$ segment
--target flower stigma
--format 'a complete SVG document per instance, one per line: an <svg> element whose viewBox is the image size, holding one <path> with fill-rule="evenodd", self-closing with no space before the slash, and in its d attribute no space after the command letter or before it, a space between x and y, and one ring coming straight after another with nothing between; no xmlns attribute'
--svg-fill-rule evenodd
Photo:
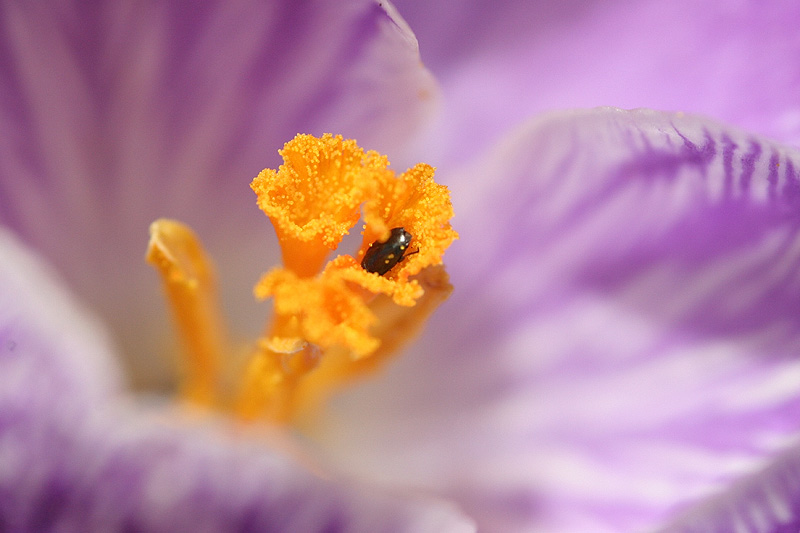
<svg viewBox="0 0 800 533"><path fill-rule="evenodd" d="M224 320L220 314L211 262L194 233L182 223L161 218L151 225L147 259L159 272L183 347L181 397L192 404L228 410L245 420L267 420L282 424L302 425L313 419L330 394L354 380L375 372L419 332L427 319L453 290L441 261L445 251L458 236L449 223L453 215L448 188L434 182L434 167L420 163L397 176L384 155L361 149L355 141L328 134L321 137L299 134L279 151L284 163L277 170L264 169L251 183L258 205L274 226L281 250L283 264L265 273L253 288L256 299L273 301L273 314L259 339L253 345L235 386L227 387L222 376L232 371L224 367L236 350L226 339ZM353 255L343 254L327 259L361 218L363 222L361 245ZM378 271L361 267L366 253L371 250L370 258L386 261ZM402 247L389 240L403 234Z"/></svg>

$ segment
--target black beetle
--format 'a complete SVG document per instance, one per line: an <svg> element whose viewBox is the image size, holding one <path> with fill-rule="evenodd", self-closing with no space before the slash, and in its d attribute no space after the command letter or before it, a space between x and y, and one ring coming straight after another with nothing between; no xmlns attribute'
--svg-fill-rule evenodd
<svg viewBox="0 0 800 533"><path fill-rule="evenodd" d="M389 238L385 241L376 241L372 243L366 252L362 260L361 265L366 271L383 276L397 264L405 259L406 255L406 251L412 240L413 236L402 227L392 228ZM418 250L409 254L418 253Z"/></svg>

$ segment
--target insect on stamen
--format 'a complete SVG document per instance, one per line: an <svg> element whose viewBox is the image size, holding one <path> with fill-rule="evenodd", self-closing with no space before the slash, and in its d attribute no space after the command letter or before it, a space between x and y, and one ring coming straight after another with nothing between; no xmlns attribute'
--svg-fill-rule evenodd
<svg viewBox="0 0 800 533"><path fill-rule="evenodd" d="M392 229L389 237L385 242L377 241L372 243L362 259L361 265L366 271L383 276L388 272L396 265L404 260L409 255L420 252L417 250L406 255L405 252L414 237L402 227Z"/></svg>

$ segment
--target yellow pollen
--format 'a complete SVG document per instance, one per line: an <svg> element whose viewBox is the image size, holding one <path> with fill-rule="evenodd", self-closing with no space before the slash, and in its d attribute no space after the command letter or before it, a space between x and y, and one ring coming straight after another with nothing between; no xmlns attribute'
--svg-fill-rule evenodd
<svg viewBox="0 0 800 533"><path fill-rule="evenodd" d="M312 276L319 272L329 252L335 249L341 240L359 220L361 204L372 195L378 184L376 177L389 174L387 159L375 152L365 152L354 141L327 134L320 138L300 134L286 144L280 152L284 161L278 170L265 169L253 180L251 187L258 197L258 205L272 221L280 243L285 267L304 277Z"/></svg>
<svg viewBox="0 0 800 533"><path fill-rule="evenodd" d="M186 348L187 383L184 389L189 400L231 408L242 418L301 424L315 415L328 395L344 384L378 369L387 358L415 336L429 315L452 291L442 266L442 255L457 236L450 223L453 213L447 188L433 182L434 167L420 163L397 177L385 156L361 149L354 141L327 134L320 138L300 134L282 148L283 163L277 170L265 169L252 182L258 205L275 227L284 263L264 274L253 289L257 300L272 300L274 313L261 338L254 343L237 390L219 391L219 366L224 357L220 320L217 315L209 264L193 234L181 224L162 220L154 223L148 258L160 271ZM363 238L359 249L325 260L360 219L363 210ZM405 244L386 243L391 235L412 244L409 254ZM368 249L372 257L363 261Z"/></svg>

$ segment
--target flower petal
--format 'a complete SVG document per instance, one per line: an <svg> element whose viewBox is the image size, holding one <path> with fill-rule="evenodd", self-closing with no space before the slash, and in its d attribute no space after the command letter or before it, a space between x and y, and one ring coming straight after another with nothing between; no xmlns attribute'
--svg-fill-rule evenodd
<svg viewBox="0 0 800 533"><path fill-rule="evenodd" d="M450 504L418 495L388 494L361 486L327 481L315 476L260 443L242 443L223 436L217 426L175 427L122 410L111 414L107 409L99 416L74 420L69 427L38 411L38 433L18 424L4 440L23 449L13 456L4 450L4 458L13 460L0 476L0 520L13 530L118 531L272 531L303 532L341 531L364 532L382 531L471 532L475 526Z"/></svg>
<svg viewBox="0 0 800 533"><path fill-rule="evenodd" d="M17 408L27 408L32 385L50 398L61 398L67 403L84 408L93 402L102 402L121 389L121 376L113 358L113 349L106 332L97 321L75 303L71 296L55 278L53 273L36 258L5 228L0 227L0 344L0 394L4 403L14 399ZM0 413L10 417L13 411L0 408Z"/></svg>
<svg viewBox="0 0 800 533"><path fill-rule="evenodd" d="M456 292L434 317L424 342L382 379L343 399L323 434L334 455L355 471L373 472L380 461L385 482L440 487L489 530L539 529L545 531L641 530L655 527L677 509L718 493L734 481L755 474L800 438L800 364L796 357L800 339L800 240L800 152L704 119L642 110L629 112L609 109L556 114L534 121L500 146L484 164L461 177L473 189L453 188L454 202L461 209L453 224L462 235L447 261ZM793 514L766 507L758 508L769 525L790 521ZM782 501L798 501L800 491L794 483L779 484ZM356 447L359 442L357 459L345 452Z"/></svg>
<svg viewBox="0 0 800 533"><path fill-rule="evenodd" d="M119 404L120 378L102 331L73 302L45 268L3 229L0 235L0 417L0 526L13 531L52 530L75 531L333 531L474 531L474 526L450 504L420 495L379 493L364 487L320 479L253 438L223 436L237 430L220 424L178 424L163 413L146 415Z"/></svg>
<svg viewBox="0 0 800 533"><path fill-rule="evenodd" d="M678 0L664 3L658 0L588 2L584 0L495 2L479 1L421 2L397 0L396 4L418 36L424 61L441 81L446 109L436 138L452 140L445 159L455 161L475 153L475 146L497 138L522 120L546 110L607 105L629 108L641 107L706 114L750 130L794 143L800 141L800 105L795 90L800 71L800 37L795 30L800 18L800 4L791 0L745 2ZM435 165L441 159L429 158Z"/></svg>
<svg viewBox="0 0 800 533"><path fill-rule="evenodd" d="M718 496L701 502L680 515L663 530L667 531L723 533L733 531L767 531L775 533L786 533L797 531L800 526L800 508L797 497L798 487L798 446L794 446L779 456L762 470L741 480L730 486Z"/></svg>
<svg viewBox="0 0 800 533"><path fill-rule="evenodd" d="M258 171L279 161L278 148L299 131L320 134L328 130L356 138L369 148L385 150L400 145L429 113L437 92L433 81L420 62L414 35L391 9L371 0L258 2L243 0L199 5L194 2L141 4L137 2L69 3L57 7L20 4L0 8L0 79L0 222L12 228L57 266L72 286L108 321L125 351L138 354L131 362L135 379L151 383L169 376L162 355L167 326L154 276L142 261L149 223L161 216L182 220L196 230L218 262L224 298L230 297L229 312L245 332L256 334L262 326L263 314L249 298L251 287L262 271L277 262L277 246L268 245L269 226L256 208L248 184Z"/></svg>

